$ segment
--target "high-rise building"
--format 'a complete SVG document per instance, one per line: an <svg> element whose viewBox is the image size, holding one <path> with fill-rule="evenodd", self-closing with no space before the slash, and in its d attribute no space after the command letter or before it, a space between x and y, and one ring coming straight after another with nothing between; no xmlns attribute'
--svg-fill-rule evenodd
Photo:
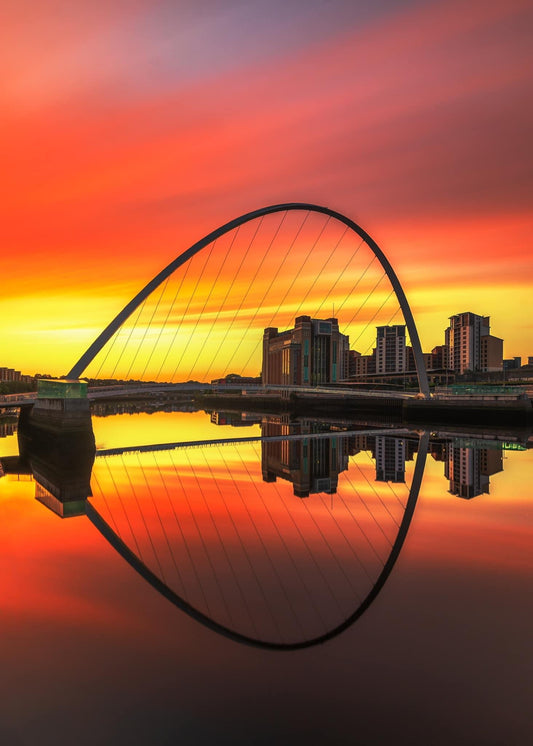
<svg viewBox="0 0 533 746"><path fill-rule="evenodd" d="M374 349L371 355L359 355L354 358L355 376L357 378L368 376L376 373L376 351Z"/></svg>
<svg viewBox="0 0 533 746"><path fill-rule="evenodd" d="M380 326L376 328L377 333L376 348L376 373L395 373L407 371L407 359L405 329L405 325L396 325L394 326Z"/></svg>
<svg viewBox="0 0 533 746"><path fill-rule="evenodd" d="M448 349L446 345L438 345L433 348L431 353L432 357L432 363L431 367L436 370L448 369Z"/></svg>
<svg viewBox="0 0 533 746"><path fill-rule="evenodd" d="M300 385L307 386L338 382L347 378L348 370L349 336L340 333L337 318L313 319L309 316L296 317L294 328L279 333L277 328L268 328L264 329L263 344L262 384Z"/></svg>
<svg viewBox="0 0 533 746"><path fill-rule="evenodd" d="M484 372L501 372L503 369L503 339L490 335L483 335L480 340L480 369Z"/></svg>
<svg viewBox="0 0 533 746"><path fill-rule="evenodd" d="M449 368L461 374L467 371L479 372L488 371L501 371L503 367L503 340L490 334L490 317L483 317L470 312L450 316L450 325L445 331L445 342Z"/></svg>

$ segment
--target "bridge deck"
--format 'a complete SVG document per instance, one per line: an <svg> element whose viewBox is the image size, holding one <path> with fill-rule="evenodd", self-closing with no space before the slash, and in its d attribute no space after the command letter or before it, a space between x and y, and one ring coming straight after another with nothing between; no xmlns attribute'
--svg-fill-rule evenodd
<svg viewBox="0 0 533 746"><path fill-rule="evenodd" d="M173 393L211 392L218 395L237 393L245 397L272 397L287 398L293 393L308 398L356 399L360 398L381 400L386 399L411 400L421 398L419 393L392 390L382 391L336 387L311 387L272 385L266 386L247 386L237 385L211 386L211 384L153 384L135 386L113 385L89 388L88 400L121 398L131 396ZM478 402L509 401L533 397L533 389L521 389L520 393L514 389L512 392L463 394L442 391L434 393L427 402L437 401L456 402ZM37 399L37 392L0 395L0 409L17 408L26 404L33 404Z"/></svg>

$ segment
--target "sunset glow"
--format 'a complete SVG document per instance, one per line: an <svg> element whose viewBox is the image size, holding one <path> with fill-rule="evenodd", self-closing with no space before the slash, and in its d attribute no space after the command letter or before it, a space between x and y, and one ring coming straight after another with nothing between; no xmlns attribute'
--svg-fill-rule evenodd
<svg viewBox="0 0 533 746"><path fill-rule="evenodd" d="M0 53L4 70L1 209L2 241L0 317L1 364L31 373L63 374L125 303L172 259L211 230L251 209L292 200L326 205L351 217L372 235L390 259L407 291L425 351L443 342L449 315L467 311L491 317L492 333L504 339L504 357L533 355L533 325L528 312L533 286L530 144L533 108L531 96L531 3L522 0L405 2L398 4L384 0L362 10L357 3L336 3L332 13L321 3L211 3L202 14L193 3L154 2L36 3L7 1L3 22L6 40ZM220 296L192 314L188 322L200 333ZM259 336L279 298L274 292L255 321ZM187 352L191 370L197 352Z"/></svg>

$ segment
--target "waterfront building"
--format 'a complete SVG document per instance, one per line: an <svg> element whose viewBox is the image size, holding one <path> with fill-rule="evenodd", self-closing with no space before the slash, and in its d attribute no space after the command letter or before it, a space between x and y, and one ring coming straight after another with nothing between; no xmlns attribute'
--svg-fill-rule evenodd
<svg viewBox="0 0 533 746"><path fill-rule="evenodd" d="M407 369L407 355L405 329L405 325L396 325L392 326L380 326L376 328L377 335L376 342L376 374L405 372Z"/></svg>
<svg viewBox="0 0 533 746"><path fill-rule="evenodd" d="M348 378L353 379L357 374L358 364L358 360L362 357L361 353L355 350L348 350Z"/></svg>
<svg viewBox="0 0 533 746"><path fill-rule="evenodd" d="M432 353L422 353L422 358L423 356L424 363L426 370L431 370L434 366L434 358ZM417 368L414 364L412 369L409 365L409 370ZM412 353L412 348L409 346L408 351ZM414 353L413 355L413 363L414 361Z"/></svg>
<svg viewBox="0 0 533 746"><path fill-rule="evenodd" d="M0 382L20 382L29 383L33 381L33 377L28 375L21 374L21 372L10 368L4 367L0 367Z"/></svg>
<svg viewBox="0 0 533 746"><path fill-rule="evenodd" d="M503 367L503 340L490 334L490 317L484 317L470 312L466 312L450 317L450 325L445 331L445 342L449 368L461 374L467 371L480 372L502 371Z"/></svg>
<svg viewBox="0 0 533 746"><path fill-rule="evenodd" d="M375 374L376 372L376 350L374 349L371 355L359 355L354 359L355 369L355 377L362 377Z"/></svg>
<svg viewBox="0 0 533 746"><path fill-rule="evenodd" d="M448 349L446 345L438 345L433 348L431 352L432 360L431 368L435 370L444 370L449 367L448 360Z"/></svg>
<svg viewBox="0 0 533 746"><path fill-rule="evenodd" d="M280 332L275 328L269 327L264 330L263 343L262 381L264 385L272 384L283 385L297 385L308 386L338 382L347 378L349 359L349 337L340 332L337 318L313 319L309 316L298 316L295 321L295 328Z"/></svg>
<svg viewBox="0 0 533 746"><path fill-rule="evenodd" d="M521 357L513 357L515 358L507 359L503 360L503 370L507 371L508 370L519 369L521 366Z"/></svg>
<svg viewBox="0 0 533 746"><path fill-rule="evenodd" d="M490 335L483 335L480 340L480 368L482 372L501 372L503 369L503 339Z"/></svg>

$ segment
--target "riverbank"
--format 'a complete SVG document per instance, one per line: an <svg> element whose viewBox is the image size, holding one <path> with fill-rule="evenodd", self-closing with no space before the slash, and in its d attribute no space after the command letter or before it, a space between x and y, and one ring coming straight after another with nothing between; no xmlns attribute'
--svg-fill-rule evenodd
<svg viewBox="0 0 533 746"><path fill-rule="evenodd" d="M314 415L339 416L357 419L363 416L375 415L384 421L402 425L478 424L499 426L503 425L519 427L533 425L533 402L528 398L504 399L469 398L447 399L429 399L364 396L350 397L341 395L315 396L293 394L288 398L273 396L245 396L233 393L210 393L195 396L197 405L214 410L229 407L243 411L284 412L300 416L305 414Z"/></svg>

